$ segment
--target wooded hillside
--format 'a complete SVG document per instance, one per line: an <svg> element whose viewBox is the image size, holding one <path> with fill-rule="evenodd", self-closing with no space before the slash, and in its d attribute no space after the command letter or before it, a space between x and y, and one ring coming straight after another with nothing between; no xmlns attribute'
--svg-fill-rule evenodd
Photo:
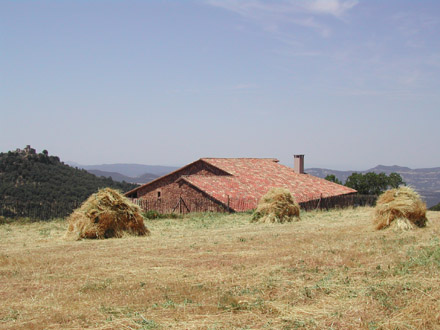
<svg viewBox="0 0 440 330"><path fill-rule="evenodd" d="M91 194L104 187L111 187L125 192L137 186L133 184L116 182L109 178L98 177L83 170L64 165L57 156L49 156L47 150L39 153L18 150L13 152L0 153L0 215L15 216L26 208L33 208L38 204L43 208L55 204L59 207L64 208L67 213L72 210L72 205L77 205L83 201ZM5 215L5 207L8 211Z"/></svg>

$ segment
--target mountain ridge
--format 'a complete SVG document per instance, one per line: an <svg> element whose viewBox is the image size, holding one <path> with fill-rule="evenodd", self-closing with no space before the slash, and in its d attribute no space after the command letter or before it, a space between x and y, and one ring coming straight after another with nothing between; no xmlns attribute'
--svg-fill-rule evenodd
<svg viewBox="0 0 440 330"><path fill-rule="evenodd" d="M133 177L127 176L117 172L110 172L99 170L89 169L91 170L86 170L86 171L95 175L99 177L103 177L107 178L110 177L115 181L122 182L126 181L125 182L137 184L144 184L152 181L159 177L160 176L155 174L149 173L145 173L139 176L135 177Z"/></svg>
<svg viewBox="0 0 440 330"><path fill-rule="evenodd" d="M66 162L66 163L73 167L81 168L87 170L97 170L105 172L116 173L123 175L130 178L135 178L140 177L146 174L150 174L160 176L164 175L180 168L175 166L157 165L150 165L127 163L101 164L102 165L83 165L72 161Z"/></svg>

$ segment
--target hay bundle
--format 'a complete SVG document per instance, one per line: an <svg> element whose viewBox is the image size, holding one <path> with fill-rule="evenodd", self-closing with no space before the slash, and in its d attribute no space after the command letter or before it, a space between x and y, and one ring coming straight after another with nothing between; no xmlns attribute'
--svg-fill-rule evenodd
<svg viewBox="0 0 440 330"><path fill-rule="evenodd" d="M281 223L286 222L290 222L294 220L299 220L300 212L300 207L295 201L289 190L282 188L273 188L261 198L255 211L252 218L252 222L259 222L272 223L277 222Z"/></svg>
<svg viewBox="0 0 440 330"><path fill-rule="evenodd" d="M374 223L377 229L381 229L389 227L391 225L396 225L398 228L407 230L416 227L424 227L426 224L426 204L421 199L418 193L408 187L401 187L396 189L392 189L385 192L378 198L376 205Z"/></svg>
<svg viewBox="0 0 440 330"><path fill-rule="evenodd" d="M100 238L121 237L125 232L136 235L147 235L150 233L144 224L140 208L131 202L120 193L110 188L104 188L93 194L77 209L68 217L69 225L65 238L74 238L78 239L85 238Z"/></svg>

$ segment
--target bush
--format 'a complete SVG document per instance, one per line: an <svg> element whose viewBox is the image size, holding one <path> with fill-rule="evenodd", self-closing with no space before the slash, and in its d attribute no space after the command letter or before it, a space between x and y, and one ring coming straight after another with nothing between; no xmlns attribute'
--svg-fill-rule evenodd
<svg viewBox="0 0 440 330"><path fill-rule="evenodd" d="M160 218L161 214L158 211L152 210L148 211L142 213L144 214L142 214L144 218L149 219L156 219Z"/></svg>
<svg viewBox="0 0 440 330"><path fill-rule="evenodd" d="M173 213L167 214L163 214L155 210L152 210L148 211L142 213L143 217L150 220L159 219L176 219L182 217L178 214Z"/></svg>
<svg viewBox="0 0 440 330"><path fill-rule="evenodd" d="M3 216L0 216L0 224L6 224L10 222L11 221L7 221L9 220Z"/></svg>
<svg viewBox="0 0 440 330"><path fill-rule="evenodd" d="M430 208L429 209L429 210L434 211L440 211L440 203L436 204L438 205L433 206Z"/></svg>

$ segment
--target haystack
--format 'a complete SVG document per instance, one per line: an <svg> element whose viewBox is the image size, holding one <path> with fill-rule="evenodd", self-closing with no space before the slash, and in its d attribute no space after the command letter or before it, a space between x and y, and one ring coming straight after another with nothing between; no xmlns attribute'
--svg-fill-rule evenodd
<svg viewBox="0 0 440 330"><path fill-rule="evenodd" d="M374 222L376 229L382 229L391 226L396 226L401 229L412 229L416 227L424 227L427 221L426 216L426 204L421 199L419 194L409 187L402 187L386 191L379 197L376 204Z"/></svg>
<svg viewBox="0 0 440 330"><path fill-rule="evenodd" d="M141 213L141 209L130 201L120 193L110 188L104 188L93 194L78 208L68 217L69 226L65 237L78 239L85 238L100 238L120 237L125 233L142 236L150 234L149 230L145 227Z"/></svg>
<svg viewBox="0 0 440 330"><path fill-rule="evenodd" d="M299 220L300 214L300 207L288 189L281 188L273 188L264 195L260 200L252 218L252 222L259 222L272 223L276 222L280 223L287 222L291 222L295 220Z"/></svg>

